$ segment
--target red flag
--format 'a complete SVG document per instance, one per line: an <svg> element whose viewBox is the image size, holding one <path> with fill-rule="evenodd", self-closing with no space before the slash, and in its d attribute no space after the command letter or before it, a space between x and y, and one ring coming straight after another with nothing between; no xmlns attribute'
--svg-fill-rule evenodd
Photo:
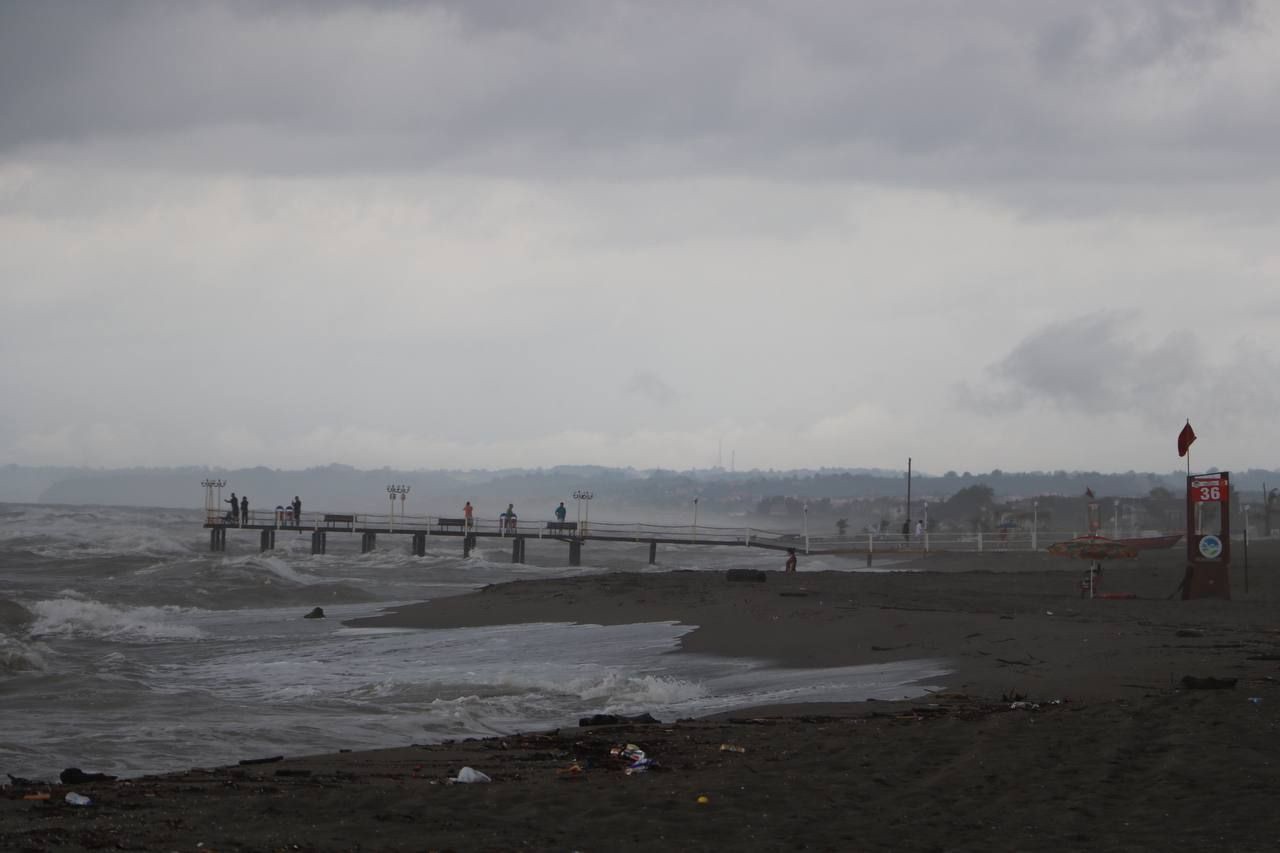
<svg viewBox="0 0 1280 853"><path fill-rule="evenodd" d="M1188 420L1178 436L1178 453L1179 457L1186 456L1192 443L1198 438Z"/></svg>

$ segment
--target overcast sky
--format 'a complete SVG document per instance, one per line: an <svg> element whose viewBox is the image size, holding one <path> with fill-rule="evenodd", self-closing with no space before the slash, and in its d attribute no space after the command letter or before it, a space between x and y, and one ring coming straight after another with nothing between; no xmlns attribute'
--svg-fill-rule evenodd
<svg viewBox="0 0 1280 853"><path fill-rule="evenodd" d="M1177 432L1188 416L1199 434L1193 465L1280 467L1280 4L1201 0L754 2L588 0L415 2L0 2L0 462L119 465L486 467L579 463L675 467L752 467L916 465L926 471L1010 469L1175 470Z"/></svg>

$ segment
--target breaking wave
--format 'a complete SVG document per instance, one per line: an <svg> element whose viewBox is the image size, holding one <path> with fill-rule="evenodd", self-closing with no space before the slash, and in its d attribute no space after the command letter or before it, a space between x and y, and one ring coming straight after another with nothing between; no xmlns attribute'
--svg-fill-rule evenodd
<svg viewBox="0 0 1280 853"><path fill-rule="evenodd" d="M95 637L127 642L182 641L199 639L204 636L202 631L194 625L182 624L182 612L179 608L156 607L123 608L91 600L62 598L37 602L31 606L37 618L31 628L32 636Z"/></svg>

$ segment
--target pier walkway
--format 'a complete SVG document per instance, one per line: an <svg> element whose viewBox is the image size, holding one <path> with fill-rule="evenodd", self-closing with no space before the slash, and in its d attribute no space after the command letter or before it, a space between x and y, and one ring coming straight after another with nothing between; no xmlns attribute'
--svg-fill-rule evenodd
<svg viewBox="0 0 1280 853"><path fill-rule="evenodd" d="M451 517L350 513L304 512L299 520L277 511L251 509L247 519L236 519L212 508L207 509L204 527L210 530L210 549L216 552L225 552L228 531L258 531L260 551L274 550L277 531L310 533L312 554L325 554L329 534L361 535L361 553L375 551L379 536L409 536L411 554L425 556L428 538L449 537L460 539L466 557L481 539L500 539L512 542L512 562L524 562L525 546L529 539L558 541L567 544L569 565L580 566L582 543L590 541L648 544L650 564L656 563L657 545L710 546L732 546L782 551L793 549L804 555L828 555L865 556L869 566L874 554L917 555L935 551L1019 551L1038 550L1040 540L1048 543L1069 535L1025 531L915 536L884 533L850 533L845 536L813 535L803 531L783 531L749 527L603 522L584 523L518 519L512 523L476 518L468 525L463 517Z"/></svg>

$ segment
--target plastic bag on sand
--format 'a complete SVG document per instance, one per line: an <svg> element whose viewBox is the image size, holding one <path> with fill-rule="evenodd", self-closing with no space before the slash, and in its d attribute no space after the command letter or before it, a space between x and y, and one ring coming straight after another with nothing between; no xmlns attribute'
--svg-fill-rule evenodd
<svg viewBox="0 0 1280 853"><path fill-rule="evenodd" d="M68 792L65 797L65 802L72 805L79 806L86 806L91 804L92 800L88 797L75 792Z"/></svg>
<svg viewBox="0 0 1280 853"><path fill-rule="evenodd" d="M491 778L487 775L468 766L461 769L456 777L449 780L452 782L468 784L479 783L487 783L491 782Z"/></svg>

